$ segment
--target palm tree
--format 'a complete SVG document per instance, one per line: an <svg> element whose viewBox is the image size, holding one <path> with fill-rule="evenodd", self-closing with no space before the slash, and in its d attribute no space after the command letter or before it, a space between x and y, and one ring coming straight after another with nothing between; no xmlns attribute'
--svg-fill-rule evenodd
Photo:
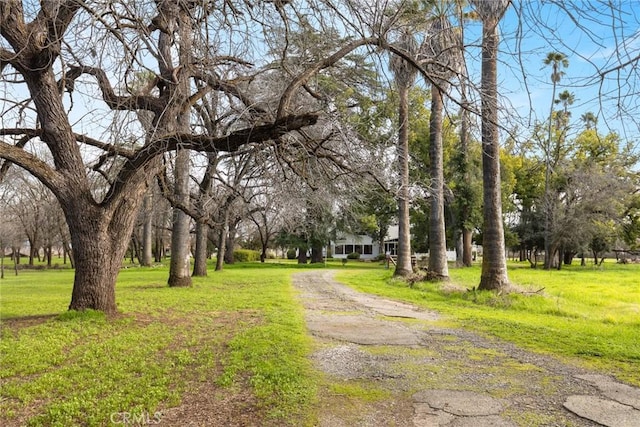
<svg viewBox="0 0 640 427"><path fill-rule="evenodd" d="M444 11L437 11L436 15L430 20L424 45L421 53L425 55L426 63L425 67L432 81L431 98L430 133L429 151L431 182L431 204L429 226L429 278L439 280L448 280L448 273L444 201L443 130L443 113L444 107L443 96L449 87L448 80L455 75L460 65L460 40Z"/></svg>
<svg viewBox="0 0 640 427"><path fill-rule="evenodd" d="M545 218L544 239L545 252L544 261L544 269L550 269L552 256L550 237L551 231L551 218L552 204L549 185L551 169L550 164L553 127L553 113L556 100L555 96L557 85L565 73L560 69L568 67L569 63L567 57L563 53L557 52L549 52L543 63L552 66L551 80L553 85L548 130L548 134L547 143L545 149L545 174L544 205Z"/></svg>
<svg viewBox="0 0 640 427"><path fill-rule="evenodd" d="M567 90L565 90L559 94L557 99L555 100L555 104L561 104L563 108L562 111L557 112L556 117L556 122L557 129L562 131L566 130L569 120L571 113L567 108L575 102L575 95Z"/></svg>
<svg viewBox="0 0 640 427"><path fill-rule="evenodd" d="M399 56L393 55L390 61L390 68L394 75L399 97L399 124L397 148L400 184L397 197L398 201L398 212L399 230L397 254L397 265L394 275L399 276L407 276L413 273L411 262L410 226L409 210L410 206L409 193L409 144L408 99L409 91L415 80L417 71L413 65ZM417 44L411 32L406 28L401 31L397 46L409 55L414 56L417 50Z"/></svg>
<svg viewBox="0 0 640 427"><path fill-rule="evenodd" d="M581 119L585 124L586 130L590 130L596 126L598 120L596 116L593 112L588 112L581 115Z"/></svg>
<svg viewBox="0 0 640 427"><path fill-rule="evenodd" d="M499 22L511 1L509 0L470 0L482 21L482 64L481 87L482 133L483 195L484 199L483 214L483 255L481 279L478 289L497 290L505 290L509 285L507 273L501 199L500 152L498 128L497 85L497 58L499 38L497 28Z"/></svg>

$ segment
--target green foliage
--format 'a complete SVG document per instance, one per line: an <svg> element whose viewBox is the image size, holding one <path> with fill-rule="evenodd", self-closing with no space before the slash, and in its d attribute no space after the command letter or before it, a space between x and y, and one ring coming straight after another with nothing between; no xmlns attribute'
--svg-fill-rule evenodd
<svg viewBox="0 0 640 427"><path fill-rule="evenodd" d="M511 281L531 293L496 294L492 292L475 290L480 278L480 268L449 269L452 285L423 282L414 283L412 287L404 281L393 279L391 271L370 270L364 271L346 270L340 273L339 279L359 290L408 301L438 311L446 316L444 322L485 332L528 348L565 357L575 362L602 369L636 385L640 385L640 342L636 339L640 333L639 309L640 289L637 285L640 265L612 265L605 263L605 268L572 267L552 272L529 268L528 264L513 264L509 265Z"/></svg>
<svg viewBox="0 0 640 427"><path fill-rule="evenodd" d="M265 418L265 424L304 425L315 397L316 381L307 357L310 347L300 307L295 300L288 277L295 270L281 265L252 263L235 265L207 278L194 278L193 288L170 288L166 286L167 268L131 268L121 271L117 287L120 315L110 319L98 311L70 312L66 310L73 280L72 271L31 271L3 279L2 286L0 361L0 380L3 384L0 401L0 424L16 423L17 416L28 416L20 423L31 425L109 425L111 415L125 412L153 419L156 413L180 404L187 392L198 392L202 384L207 384L207 393L220 398L232 396L240 386L249 386L257 401L258 414Z"/></svg>
<svg viewBox="0 0 640 427"><path fill-rule="evenodd" d="M288 249L286 255L287 259L292 260L296 259L297 255L297 253L296 249Z"/></svg>
<svg viewBox="0 0 640 427"><path fill-rule="evenodd" d="M245 262L260 261L260 252L254 250L244 249L238 249L233 252L235 262Z"/></svg>
<svg viewBox="0 0 640 427"><path fill-rule="evenodd" d="M360 254L356 252L352 252L352 253L347 254L347 259L352 259L356 260L360 258Z"/></svg>

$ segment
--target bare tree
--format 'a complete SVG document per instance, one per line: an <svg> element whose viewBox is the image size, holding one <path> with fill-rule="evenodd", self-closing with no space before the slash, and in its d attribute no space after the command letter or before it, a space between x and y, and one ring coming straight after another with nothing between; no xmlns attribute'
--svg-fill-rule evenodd
<svg viewBox="0 0 640 427"><path fill-rule="evenodd" d="M70 1L44 2L38 10L25 12L21 1L0 2L0 63L3 74L15 70L17 86L23 80L32 98L24 102L37 112L37 124L24 128L1 128L0 135L15 138L16 144L0 141L0 157L23 167L45 184L59 200L69 225L76 269L70 309L96 309L111 313L116 311L115 282L148 180L157 170L159 155L179 147L202 151L235 151L246 143L274 140L290 131L314 124L318 115L306 113L288 116L288 100L303 81L302 77L282 99L282 107L276 117L262 123L232 129L223 137L219 138L185 132L174 119L187 112L193 95L188 80L198 76L207 83L207 90L234 90L241 96L231 82L221 82L206 71L215 63L180 64L163 62L167 50L177 48L182 41L174 37L177 22L182 27L201 22L214 11L190 2L159 2L156 10L143 12L127 2L118 5L114 2L92 5ZM106 143L74 131L63 100L62 88L71 92L82 87L81 78L87 76L97 82L105 105L112 111L146 110L153 112L156 131L142 146L121 141ZM158 60L154 94L146 95L123 94L122 86L114 89L110 78L126 81L133 69L146 66L141 56L146 54ZM90 31L95 38L118 44L119 48L107 52L122 52L122 62L103 60L81 38ZM80 145L101 151L89 170L106 177L103 190L95 192L88 174ZM53 159L51 164L23 149L25 140L46 146ZM104 66L123 65L105 71ZM139 45L132 49L131 40L135 40ZM163 34L157 38L151 34Z"/></svg>

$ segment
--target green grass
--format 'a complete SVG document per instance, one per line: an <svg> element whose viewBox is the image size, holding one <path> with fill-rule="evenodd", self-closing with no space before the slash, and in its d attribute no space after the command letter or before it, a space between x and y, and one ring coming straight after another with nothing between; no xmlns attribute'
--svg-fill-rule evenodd
<svg viewBox="0 0 640 427"><path fill-rule="evenodd" d="M337 384L327 384L320 374L313 370L307 357L312 347L304 325L303 314L290 283L290 273L323 266L298 265L293 261L272 261L266 264L250 263L226 267L224 271L195 279L193 288L167 288L167 267L122 269L116 290L120 315L110 320L98 312L68 312L73 272L69 270L22 270L18 276L9 273L0 283L0 383L0 424L38 426L109 425L111 415L126 412L154 420L157 412L187 402L204 385L217 396L239 396L248 389L264 425L313 425L318 389L326 389L337 396L353 396L372 402L385 396ZM485 292L451 291L451 287L419 282L412 289L404 282L390 278L392 272L375 263L330 261L325 268L337 269L341 280L361 290L409 301L438 311L446 316L445 324L482 331L537 351L550 353L600 369L640 386L640 266L605 264L604 269L574 267L559 272L538 270L510 263L510 280L534 292L544 287L543 294L501 295ZM468 269L450 269L453 283L465 289L474 287L479 281L479 266Z"/></svg>
<svg viewBox="0 0 640 427"><path fill-rule="evenodd" d="M33 426L109 425L111 415L127 412L140 419L145 416L154 419L156 412L180 404L187 392L198 392L198 387L207 382L226 396L248 388L266 425L298 425L310 423L317 385L315 375L307 358L310 347L300 306L295 300L289 277L294 268L272 265L251 264L230 267L207 278L195 278L193 288L167 288L168 271L165 267L149 269L131 268L122 271L116 288L120 315L109 320L100 312L67 312L71 291L72 271L21 271L18 276L8 276L0 283L1 305L0 379L2 386L0 405L0 423Z"/></svg>
<svg viewBox="0 0 640 427"><path fill-rule="evenodd" d="M605 371L633 384L640 385L640 265L605 264L604 268L582 267L575 266L559 271L534 270L522 264L511 263L509 267L509 280L533 293L502 295L471 290L479 283L480 266L464 269L450 268L451 283L467 290L456 291L450 286L432 283L419 283L411 288L405 282L391 278L392 271L343 271L337 278L359 290L413 302L446 314L448 323L496 336L533 350L557 355L585 365ZM543 289L540 294L534 292Z"/></svg>

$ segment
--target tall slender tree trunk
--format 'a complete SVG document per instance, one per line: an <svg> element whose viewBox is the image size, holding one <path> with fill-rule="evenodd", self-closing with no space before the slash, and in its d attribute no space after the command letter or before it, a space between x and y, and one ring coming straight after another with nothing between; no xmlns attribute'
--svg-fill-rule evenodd
<svg viewBox="0 0 640 427"><path fill-rule="evenodd" d="M218 236L218 250L215 271L222 271L223 269L225 257L228 231L229 229L229 220L228 213L225 212L222 226Z"/></svg>
<svg viewBox="0 0 640 427"><path fill-rule="evenodd" d="M467 89L464 80L461 84L462 98L460 133L460 146L462 159L461 164L465 186L470 186L469 155L469 103L467 97ZM463 202L460 217L460 221L462 232L462 266L471 268L473 259L472 252L472 243L473 231L469 225L472 211L471 202L467 197Z"/></svg>
<svg viewBox="0 0 640 427"><path fill-rule="evenodd" d="M407 276L413 273L411 262L410 219L409 176L409 141L408 102L409 86L399 86L399 130L398 153L398 164L400 180L400 187L398 193L398 213L399 231L397 253L397 264L394 276Z"/></svg>
<svg viewBox="0 0 640 427"><path fill-rule="evenodd" d="M52 265L52 245L49 243L47 243L45 247L45 255L47 266L48 267L50 268Z"/></svg>
<svg viewBox="0 0 640 427"><path fill-rule="evenodd" d="M463 249L463 265L466 267L471 267L473 262L472 245L472 231L468 228L464 227L462 231Z"/></svg>
<svg viewBox="0 0 640 427"><path fill-rule="evenodd" d="M483 24L481 94L482 116L482 156L483 178L483 258L481 278L479 289L494 290L502 290L507 288L509 284L507 273L502 212L500 162L500 151L498 125L497 82L497 57L499 41L497 26L499 19L484 18Z"/></svg>
<svg viewBox="0 0 640 427"><path fill-rule="evenodd" d="M142 252L141 265L148 267L152 265L153 259L153 219L151 197L151 191L147 191L144 198L143 203L144 218L143 223Z"/></svg>
<svg viewBox="0 0 640 427"><path fill-rule="evenodd" d="M191 286L192 282L190 274L190 236L189 232L190 222L190 217L180 209L174 207L173 214L173 222L171 246L171 252L170 269L168 283L170 287L180 287ZM189 175L189 151L180 149L176 154L175 165L175 190L174 197L177 202L187 204L189 195L188 191Z"/></svg>
<svg viewBox="0 0 640 427"><path fill-rule="evenodd" d="M226 249L224 257L225 264L235 264L234 248L235 250L235 242L236 226L229 224L228 231L226 237L226 246L225 244Z"/></svg>
<svg viewBox="0 0 640 427"><path fill-rule="evenodd" d="M454 229L454 233L455 251L456 255L456 259L455 263L456 267L464 267L463 258L464 253L463 248L463 240L462 231L458 229Z"/></svg>
<svg viewBox="0 0 640 427"><path fill-rule="evenodd" d="M165 76L173 75L179 67L190 66L192 55L192 39L191 20L187 10L181 8L177 11L173 10L169 2L161 2L160 13L164 12L166 6L167 19L174 19L178 29L176 35L161 33L159 43L163 58L167 63L161 67L161 74ZM192 285L190 273L190 237L189 233L190 217L182 210L174 208L171 248L171 259L168 283L170 287L183 287ZM189 115L183 111L182 107L187 101L189 94L189 80L185 78L180 78L173 87L172 97L177 101L166 114L166 121L161 121L163 127L185 133L189 133ZM176 152L174 175L175 173L174 197L175 201L185 206L189 206L189 150L178 148ZM173 68L172 52L177 46L178 68Z"/></svg>
<svg viewBox="0 0 640 427"><path fill-rule="evenodd" d="M196 221L195 240L195 250L194 259L193 276L203 277L207 277L207 258L208 260L207 248L209 227L204 221Z"/></svg>
<svg viewBox="0 0 640 427"><path fill-rule="evenodd" d="M430 143L429 147L431 182L431 204L429 224L429 279L448 280L448 271L444 203L444 176L442 131L443 115L443 104L442 93L434 86L431 92L432 96L430 124Z"/></svg>

